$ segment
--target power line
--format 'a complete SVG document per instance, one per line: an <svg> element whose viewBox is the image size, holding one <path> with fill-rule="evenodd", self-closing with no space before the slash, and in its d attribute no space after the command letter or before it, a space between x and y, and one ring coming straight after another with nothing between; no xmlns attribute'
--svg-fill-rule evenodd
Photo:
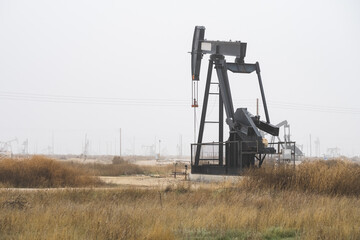
<svg viewBox="0 0 360 240"><path fill-rule="evenodd" d="M69 103L92 104L119 105L146 105L169 106L189 106L189 100L164 99L128 99L120 98L98 97L69 96L59 95L50 95L40 94L24 93L4 92L0 92L0 99L9 100L31 101L40 102L63 103Z"/></svg>
<svg viewBox="0 0 360 240"><path fill-rule="evenodd" d="M287 102L271 101L267 101L269 106L269 108L282 109L291 110L310 111L319 112L340 113L360 114L360 109L358 108L342 107L326 106L318 105L307 104L295 103ZM243 100L241 101L235 101L238 103L254 104L254 100L249 101L247 100Z"/></svg>
<svg viewBox="0 0 360 240"><path fill-rule="evenodd" d="M192 104L189 100L179 99L149 99L131 98L133 99L110 97L84 96L53 95L29 93L7 92L0 91L0 99L5 100L25 101L57 103L76 104L88 104L111 105L131 105L154 106L167 106L188 107ZM276 101L269 100L268 103L270 108L303 111L321 112L325 113L354 114L360 114L360 108L324 106L309 104L296 103ZM254 104L254 99L235 99L234 102L244 104Z"/></svg>
<svg viewBox="0 0 360 240"><path fill-rule="evenodd" d="M308 104L292 103L288 103L276 101L269 101L269 106L276 108L283 109L296 110L311 111L318 112L339 113L341 113L360 114L360 109L355 108L343 107L325 106Z"/></svg>

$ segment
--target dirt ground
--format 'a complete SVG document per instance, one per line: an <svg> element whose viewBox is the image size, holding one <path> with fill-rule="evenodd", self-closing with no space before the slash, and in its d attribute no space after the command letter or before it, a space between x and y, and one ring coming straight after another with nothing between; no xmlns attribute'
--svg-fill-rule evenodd
<svg viewBox="0 0 360 240"><path fill-rule="evenodd" d="M121 186L147 187L157 187L164 188L167 186L176 184L184 181L184 176L179 176L176 178L172 177L168 177L148 176L143 175L139 176L125 176L113 177L103 176L99 178L106 183Z"/></svg>
<svg viewBox="0 0 360 240"><path fill-rule="evenodd" d="M184 185L189 186L193 189L204 188L209 188L220 187L229 184L235 183L242 180L242 176L206 176L197 174L193 175L189 174L186 180L184 175L179 175L175 178L172 176L163 177L151 176L130 176L108 177L103 176L99 178L106 183L112 185L116 188L120 188L124 187L126 188L130 187L139 188L155 188L164 189L168 187L176 186L184 184Z"/></svg>

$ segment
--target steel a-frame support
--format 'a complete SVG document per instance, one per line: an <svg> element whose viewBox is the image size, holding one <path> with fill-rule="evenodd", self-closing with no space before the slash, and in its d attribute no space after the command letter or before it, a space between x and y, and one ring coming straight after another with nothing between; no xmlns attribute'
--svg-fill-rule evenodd
<svg viewBox="0 0 360 240"><path fill-rule="evenodd" d="M206 115L210 89L212 73L213 63L214 62L210 59L209 61L207 77L205 88L204 98L203 103L202 112L201 116L200 125L197 144L196 149L195 161L195 165L197 166L199 165L201 149L201 144L202 142L204 129L205 125L205 121Z"/></svg>
<svg viewBox="0 0 360 240"><path fill-rule="evenodd" d="M259 63L251 64L231 63L227 63L223 55L217 54L213 54L210 56L205 89L201 118L197 144L195 158L195 165L199 166L202 145L203 135L206 121L206 117L212 73L214 65L217 73L219 88L219 165L222 166L235 163L225 162L224 164L223 157L224 156L223 149L223 136L224 108L226 115L226 123L228 124L230 132L235 131L241 134L240 130L235 130L234 120L235 113L233 105L229 82L227 71L228 70L239 73L250 73L256 70L259 85L264 107L264 111L266 116L266 123L270 122L266 101L261 78ZM270 131L269 126L264 123L259 122L258 128ZM239 159L235 156L231 158L238 159L242 162L242 156L241 153ZM252 124L252 119L248 121ZM253 123L253 128L257 127ZM263 159L259 161L262 163ZM232 140L236 142L236 139ZM237 150L241 152L241 149Z"/></svg>
<svg viewBox="0 0 360 240"><path fill-rule="evenodd" d="M234 116L234 111L230 88L228 79L226 61L223 55L219 55L213 54L210 58L209 63L206 83L205 88L204 98L201 117L196 151L195 160L195 165L199 165L201 149L201 145L205 126L205 122L211 82L212 72L214 64L217 73L219 85L219 143L219 165L224 165L223 158L224 155L223 150L223 136L224 106L227 117L227 122L231 127Z"/></svg>
<svg viewBox="0 0 360 240"><path fill-rule="evenodd" d="M257 61L255 65L256 67L256 71L258 78L259 85L261 93L263 105L264 105L264 109L266 118L266 122L269 123L270 123L270 120L268 112L266 100L264 91L263 87L262 80L260 72L260 67L258 62Z"/></svg>

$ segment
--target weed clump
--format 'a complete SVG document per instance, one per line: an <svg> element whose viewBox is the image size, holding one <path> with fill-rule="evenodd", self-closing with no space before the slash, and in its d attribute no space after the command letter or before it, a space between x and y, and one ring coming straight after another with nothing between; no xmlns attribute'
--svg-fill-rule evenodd
<svg viewBox="0 0 360 240"><path fill-rule="evenodd" d="M43 188L62 187L79 187L100 185L100 179L91 176L87 173L81 170L46 157L39 156L35 156L29 159L4 159L0 161L0 185L10 187L26 187L24 188L32 187L36 188L39 187Z"/></svg>
<svg viewBox="0 0 360 240"><path fill-rule="evenodd" d="M125 161L122 157L118 156L114 156L112 160L112 164L124 164L125 162Z"/></svg>
<svg viewBox="0 0 360 240"><path fill-rule="evenodd" d="M348 161L338 160L332 160L328 161L320 160L315 161L306 161L295 167L293 166L286 166L267 167L260 169L249 170L242 184L249 189L257 189L270 188L276 190L299 190L305 192L335 195L360 196L360 165Z"/></svg>

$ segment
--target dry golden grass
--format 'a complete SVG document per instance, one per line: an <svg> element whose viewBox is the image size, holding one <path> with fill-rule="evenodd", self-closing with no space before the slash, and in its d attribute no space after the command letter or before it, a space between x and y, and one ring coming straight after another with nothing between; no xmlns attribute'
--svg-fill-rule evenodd
<svg viewBox="0 0 360 240"><path fill-rule="evenodd" d="M153 189L109 189L32 191L22 192L3 190L0 196L0 239L285 239L360 239L360 201L358 197L321 195L289 191L251 191L240 189L236 187L226 188L217 187L193 190L185 184L165 190Z"/></svg>
<svg viewBox="0 0 360 240"><path fill-rule="evenodd" d="M316 193L336 195L347 195L360 196L360 165L353 163L349 161L335 160L326 161L322 160L313 161L303 162L295 168L292 166L284 166L272 167L268 166L264 168L251 170L247 172L247 176L242 183L246 187L252 189L259 189L268 188L282 190L297 190L310 193Z"/></svg>
<svg viewBox="0 0 360 240"><path fill-rule="evenodd" d="M98 189L66 189L34 190L29 191L9 189L0 189L0 239L360 239L359 167L349 162L334 161L330 162L317 161L301 164L296 169L283 167L259 169L251 173L239 183L226 182L199 187L192 186L198 183L184 182L164 189L155 187L146 189L126 188ZM17 170L21 161L13 162L6 160L4 166L15 164ZM52 160L48 164L50 169L59 168ZM33 160L32 165L43 166L40 164ZM0 163L1 170L4 163Z"/></svg>
<svg viewBox="0 0 360 240"><path fill-rule="evenodd" d="M100 182L98 178L91 176L87 173L78 169L51 159L40 156L35 156L29 159L4 159L0 161L0 182L3 187L47 187L45 188L54 187L72 187L95 186L99 184Z"/></svg>
<svg viewBox="0 0 360 240"><path fill-rule="evenodd" d="M24 158L20 159L4 159L0 161L0 187L73 187L96 186L100 184L100 180L96 176L110 176L133 175L139 174L148 175L152 175L153 174L165 176L170 175L173 169L173 165L147 166L141 166L124 161L116 162L116 164L86 163L63 162L41 156L35 156L29 159Z"/></svg>

